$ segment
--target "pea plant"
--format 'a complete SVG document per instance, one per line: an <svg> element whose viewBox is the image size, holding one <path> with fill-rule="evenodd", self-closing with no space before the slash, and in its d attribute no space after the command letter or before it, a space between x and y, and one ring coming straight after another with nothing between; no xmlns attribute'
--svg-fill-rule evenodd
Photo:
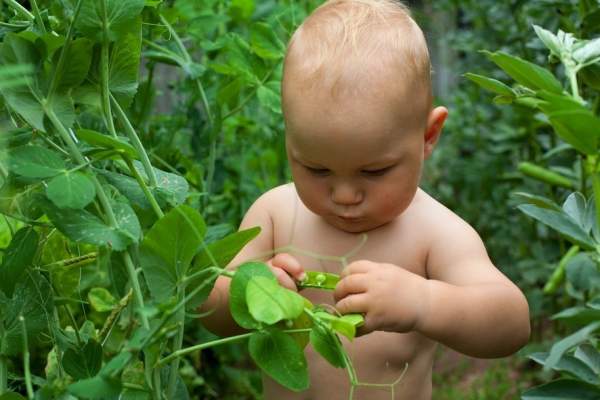
<svg viewBox="0 0 600 400"><path fill-rule="evenodd" d="M303 349L309 342L331 365L347 369L353 386L360 383L337 334L352 340L363 321L360 315L339 315L279 286L265 263L249 262L232 271L224 268L259 231L258 227L222 236L219 226L208 226L192 200L199 198L185 178L176 172L156 168L139 135L143 118L135 118L141 57L180 66L197 92L210 132L218 132L224 120L213 116L203 84L204 65L195 62L166 16L170 12L157 1L86 0L50 2L46 9L33 0L30 11L14 0L5 0L2 10L0 57L0 99L6 119L2 121L0 143L0 208L9 237L0 263L0 399L32 399L113 398L184 399L190 397L180 374L181 358L187 354L224 343L247 339L250 356L263 371L291 390L302 391L310 386ZM219 275L231 276L231 314L247 333L183 348L185 327L199 317L193 312L203 303ZM337 281L335 275L311 273L303 286L332 289ZM175 46L155 43L147 29L158 26L169 35ZM203 189L210 194L216 148L212 149ZM267 45L278 46L267 41L265 47L255 47L254 52L272 60Z"/></svg>
<svg viewBox="0 0 600 400"><path fill-rule="evenodd" d="M546 68L504 52L485 52L486 56L516 82L510 86L498 80L471 73L465 75L482 87L497 94L495 101L500 104L513 104L530 110L541 131L552 129L558 139L537 162L521 162L518 167L521 173L551 187L564 201L558 203L551 198L531 193L515 193L521 202L518 210L556 232L571 245L565 249L543 289L547 296L567 297L567 304L574 304L551 317L576 330L555 342L547 352L532 353L529 357L549 370L561 375L550 382L528 390L522 394L522 399L591 399L600 397L600 354L598 350L598 332L600 328L600 294L598 290L600 258L600 180L599 148L600 122L598 115L599 97L596 74L600 60L600 39L581 39L561 30L556 33L534 25L535 33L549 52L550 63L560 63L562 74L556 75ZM598 11L597 6L586 5L589 15Z"/></svg>

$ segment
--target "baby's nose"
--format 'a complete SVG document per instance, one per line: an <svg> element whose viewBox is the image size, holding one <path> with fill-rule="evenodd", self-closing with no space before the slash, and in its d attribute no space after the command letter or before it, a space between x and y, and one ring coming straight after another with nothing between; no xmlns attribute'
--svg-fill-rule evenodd
<svg viewBox="0 0 600 400"><path fill-rule="evenodd" d="M333 202L340 205L353 205L358 204L363 201L363 196L362 191L356 188L351 185L345 184L341 184L333 187L331 197Z"/></svg>

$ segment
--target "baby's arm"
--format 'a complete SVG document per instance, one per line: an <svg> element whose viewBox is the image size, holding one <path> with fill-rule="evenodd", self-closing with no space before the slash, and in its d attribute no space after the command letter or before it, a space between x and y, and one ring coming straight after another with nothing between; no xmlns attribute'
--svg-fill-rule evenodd
<svg viewBox="0 0 600 400"><path fill-rule="evenodd" d="M268 264L282 286L296 291L296 285L292 277L300 281L302 277L303 270L298 261L291 255L282 253L271 258L270 254L274 247L273 224L270 210L276 210L282 207L283 198L286 194L280 187L266 193L256 200L247 212L240 226L240 230L258 226L262 229L260 234L246 245L236 256L228 266L227 269L234 269L246 261L266 259ZM229 287L231 278L220 276L217 280L214 287L205 303L200 308L201 312L211 312L202 321L206 328L213 332L222 336L227 336L243 332L243 329L236 324L229 311Z"/></svg>
<svg viewBox="0 0 600 400"><path fill-rule="evenodd" d="M526 299L519 289L493 265L478 234L464 221L452 214L452 218L445 218L439 233L433 237L427 265L428 280L426 286L428 294L427 310L420 321L418 329L427 336L465 354L477 357L502 357L513 353L528 342L530 332L529 311Z"/></svg>

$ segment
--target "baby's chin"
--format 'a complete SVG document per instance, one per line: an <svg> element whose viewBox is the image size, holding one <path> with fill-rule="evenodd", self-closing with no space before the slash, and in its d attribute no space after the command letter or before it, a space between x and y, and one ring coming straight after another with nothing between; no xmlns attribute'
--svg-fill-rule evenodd
<svg viewBox="0 0 600 400"><path fill-rule="evenodd" d="M371 219L365 218L361 218L354 220L349 220L334 216L322 217L328 224L338 229L347 233L351 233L355 234L368 232L387 224L387 223L391 221L375 221Z"/></svg>

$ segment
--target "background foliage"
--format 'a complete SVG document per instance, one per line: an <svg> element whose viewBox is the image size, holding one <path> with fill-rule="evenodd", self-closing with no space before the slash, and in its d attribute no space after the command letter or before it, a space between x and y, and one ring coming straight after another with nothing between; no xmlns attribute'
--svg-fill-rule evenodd
<svg viewBox="0 0 600 400"><path fill-rule="evenodd" d="M524 290L529 300L534 329L531 344L521 352L518 363L504 368L518 370L531 367L526 356L536 351L549 351L553 343L585 326L595 314L571 314L572 318L549 319L564 310L582 306L597 293L595 286L585 286L584 281L595 282L596 258L582 271L563 262L563 276L554 272L573 241L559 230L537 222L517 209L524 199L513 194L523 192L542 196L560 205L576 189L591 203L593 170L585 170L587 157L564 144L543 112L522 105L504 106L515 99L497 98L462 76L469 72L501 80L517 91L521 90L522 82L515 83L479 50L502 51L548 68L570 93L565 68L536 35L533 23L555 34L560 29L582 39L593 39L600 31L598 4L591 0L474 1L413 1L415 16L426 29L435 64L438 103L447 105L451 113L440 144L428 164L423 184L427 191L474 226L480 232L495 264ZM208 227L207 243L233 232L247 208L262 192L289 179L285 158L279 92L282 59L289 34L320 1L189 0L147 1L141 17L140 51L132 56L133 65L113 65L111 90L135 127L154 167L183 176L189 185L187 204L202 213ZM28 121L6 100L17 77L50 74L62 43L43 33L51 29L65 36L76 2L72 0L38 0L39 16L28 2L21 3L35 15L32 20L11 1L5 0L0 9L0 39L4 42L16 32L31 31L42 39L28 38L47 59L41 70L2 70L3 98L0 143L4 148L0 162L0 235L3 260L15 235L34 235L28 231L18 231L42 215L36 210L30 184L40 177L18 178L9 173L9 150L29 141L51 149L52 129L27 129ZM36 266L54 266L47 273L56 286L59 326L82 326L87 319L100 328L125 292L111 286L112 279L97 246L72 242L44 224L37 226L45 250L37 256ZM182 359L179 372L192 398L260 398L260 378L242 345L230 345L195 353ZM94 97L87 84L100 82L100 69L80 82L70 82L77 107L74 126L108 132L102 98ZM34 385L41 387L52 370L52 356L45 357L55 341L43 336L30 349ZM592 114L598 114L597 71L591 66L579 73L581 94ZM11 388L26 394L22 360L6 351ZM569 189L540 179L520 163L526 161L558 173L573 184ZM184 346L216 339L195 319L188 318ZM144 232L157 220L150 207L133 206ZM525 379L533 386L560 376L558 372L536 370ZM92 66L102 57L99 48L82 41L80 46L94 56ZM97 47L103 39L94 36L94 25L80 28ZM475 398L500 398L502 391L482 390ZM132 308L120 315L120 326L126 331ZM60 260L81 257L74 268L60 264ZM116 349L122 337L114 333L107 345ZM585 336L587 345L597 345L592 333ZM564 375L572 377L574 372L558 368ZM3 44L3 65L9 57ZM116 129L121 133L126 127L118 121ZM134 376L140 368L127 371Z"/></svg>

